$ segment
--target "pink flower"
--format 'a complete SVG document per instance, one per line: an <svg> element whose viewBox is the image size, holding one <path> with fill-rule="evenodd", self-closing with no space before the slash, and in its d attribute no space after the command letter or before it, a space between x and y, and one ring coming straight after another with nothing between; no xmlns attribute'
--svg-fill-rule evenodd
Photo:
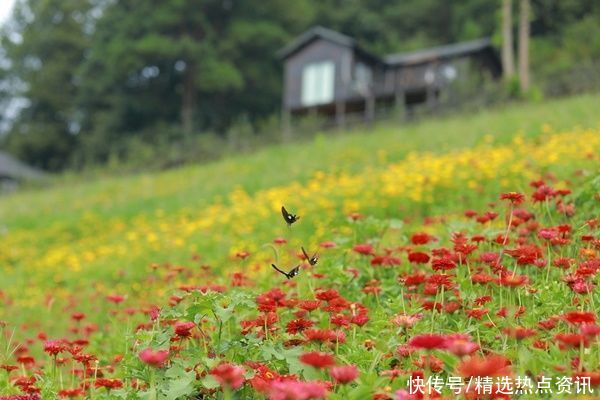
<svg viewBox="0 0 600 400"><path fill-rule="evenodd" d="M328 393L326 383L317 381L297 382L299 381L273 381L268 390L268 400L297 400L322 399L326 397Z"/></svg>
<svg viewBox="0 0 600 400"><path fill-rule="evenodd" d="M347 365L345 366L332 367L329 371L331 376L337 383L344 384L351 382L357 379L359 375L359 371L355 365Z"/></svg>
<svg viewBox="0 0 600 400"><path fill-rule="evenodd" d="M191 331L195 326L194 322L179 321L177 322L176 322L174 327L175 333L178 337L186 338L191 336Z"/></svg>
<svg viewBox="0 0 600 400"><path fill-rule="evenodd" d="M369 255L373 254L374 250L373 246L370 244L365 244L357 244L353 246L353 250L358 253L364 255Z"/></svg>
<svg viewBox="0 0 600 400"><path fill-rule="evenodd" d="M168 357L170 353L166 350L155 350L150 348L146 348L139 353L139 358L145 363L154 367L161 368Z"/></svg>
<svg viewBox="0 0 600 400"><path fill-rule="evenodd" d="M315 368L326 368L335 365L335 360L333 356L328 353L314 352L303 353L299 358L300 362L311 366Z"/></svg>
<svg viewBox="0 0 600 400"><path fill-rule="evenodd" d="M243 384L245 380L244 373L245 372L243 368L239 366L227 363L223 363L214 368L210 372L211 376L212 374L222 387L227 387L236 390L240 388Z"/></svg>
<svg viewBox="0 0 600 400"><path fill-rule="evenodd" d="M479 344L471 342L470 337L465 334L454 334L446 336L446 349L452 353L460 357L471 354L479 349Z"/></svg>

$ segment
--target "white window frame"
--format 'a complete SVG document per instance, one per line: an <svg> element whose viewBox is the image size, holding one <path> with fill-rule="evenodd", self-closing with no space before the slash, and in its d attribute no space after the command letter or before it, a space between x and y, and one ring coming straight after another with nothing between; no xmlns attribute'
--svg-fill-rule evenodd
<svg viewBox="0 0 600 400"><path fill-rule="evenodd" d="M303 68L302 73L301 100L301 104L306 107L330 103L334 101L335 73L335 63L330 60L309 63Z"/></svg>

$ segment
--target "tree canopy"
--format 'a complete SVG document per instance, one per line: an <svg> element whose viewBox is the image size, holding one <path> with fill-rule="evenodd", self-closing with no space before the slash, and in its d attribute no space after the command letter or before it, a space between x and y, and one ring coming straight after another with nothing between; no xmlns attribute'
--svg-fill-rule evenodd
<svg viewBox="0 0 600 400"><path fill-rule="evenodd" d="M310 26L319 24L355 37L363 46L377 54L389 53L487 36L500 37L501 0L465 0L458 2L438 0L265 0L258 2L247 0L168 0L157 2L134 0L18 0L12 17L0 33L0 103L4 106L1 118L6 131L0 144L27 162L51 170L105 161L131 137L151 140L173 131L178 138L212 132L222 134L242 120L255 126L278 112L281 100L281 63L276 57L277 50ZM599 28L600 6L590 1L532 0L532 61L534 80L536 70L568 68L579 58L592 60L600 58Z"/></svg>

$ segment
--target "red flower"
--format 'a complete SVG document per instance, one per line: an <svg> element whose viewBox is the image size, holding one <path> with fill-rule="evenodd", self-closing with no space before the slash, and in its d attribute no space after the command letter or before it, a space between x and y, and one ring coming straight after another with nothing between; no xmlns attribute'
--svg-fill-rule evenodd
<svg viewBox="0 0 600 400"><path fill-rule="evenodd" d="M327 368L335 365L335 359L330 353L314 352L303 353L298 359L303 363L319 369L323 368Z"/></svg>
<svg viewBox="0 0 600 400"><path fill-rule="evenodd" d="M413 252L409 253L408 258L409 262L417 264L425 264L429 262L430 258L428 254L423 252Z"/></svg>
<svg viewBox="0 0 600 400"><path fill-rule="evenodd" d="M328 301L328 302L332 300L340 297L340 295L338 291L334 289L323 290L321 289L322 290L317 290L315 296L318 300Z"/></svg>
<svg viewBox="0 0 600 400"><path fill-rule="evenodd" d="M473 353L480 348L478 344L471 342L470 337L465 334L457 334L446 337L446 349L457 356L462 357Z"/></svg>
<svg viewBox="0 0 600 400"><path fill-rule="evenodd" d="M331 248L336 247L336 243L332 241L325 241L320 244L320 247L325 248Z"/></svg>
<svg viewBox="0 0 600 400"><path fill-rule="evenodd" d="M355 213L352 213L348 216L351 220L356 221L364 218L364 216L359 213L353 212Z"/></svg>
<svg viewBox="0 0 600 400"><path fill-rule="evenodd" d="M369 255L373 254L374 250L373 246L370 244L365 244L367 243L363 244L357 244L353 246L353 250L358 253L361 254L365 255Z"/></svg>
<svg viewBox="0 0 600 400"><path fill-rule="evenodd" d="M509 200L513 205L517 205L522 204L525 200L525 195L521 193L515 192L507 192L509 193L504 193L500 195L500 199L503 200Z"/></svg>
<svg viewBox="0 0 600 400"><path fill-rule="evenodd" d="M423 245L435 240L436 240L436 238L424 232L416 232L418 233L414 233L411 237L411 242L415 245Z"/></svg>
<svg viewBox="0 0 600 400"><path fill-rule="evenodd" d="M441 259L436 259L432 260L432 266L433 270L437 271L442 270L442 271L456 268L456 263L450 259L448 258L439 258Z"/></svg>
<svg viewBox="0 0 600 400"><path fill-rule="evenodd" d="M295 334L299 332L301 332L313 326L313 322L309 320L301 318L299 319L295 319L290 321L287 325L286 332L290 334Z"/></svg>
<svg viewBox="0 0 600 400"><path fill-rule="evenodd" d="M63 389L58 392L59 397L66 398L72 398L79 397L84 395L84 393L83 389L79 388L75 388L73 389Z"/></svg>
<svg viewBox="0 0 600 400"><path fill-rule="evenodd" d="M321 302L320 300L303 300L298 303L298 307L309 312L310 312L316 309L320 306Z"/></svg>
<svg viewBox="0 0 600 400"><path fill-rule="evenodd" d="M591 312L584 312L575 311L571 312L568 312L561 317L566 321L572 324L594 324L596 320L595 314Z"/></svg>
<svg viewBox="0 0 600 400"><path fill-rule="evenodd" d="M408 345L414 348L427 349L425 350L439 349L444 349L446 342L446 338L440 335L432 334L424 334L422 335L414 336L408 343Z"/></svg>
<svg viewBox="0 0 600 400"><path fill-rule="evenodd" d="M371 260L371 265L374 266L380 265L389 266L400 265L401 263L401 259L399 258L387 255L380 255L373 257Z"/></svg>
<svg viewBox="0 0 600 400"><path fill-rule="evenodd" d="M243 384L245 380L244 373L245 372L243 368L239 366L227 363L223 363L213 368L210 372L211 376L212 374L222 387L227 387L236 390L240 388Z"/></svg>
<svg viewBox="0 0 600 400"><path fill-rule="evenodd" d="M94 384L95 387L98 388L103 387L110 390L111 389L117 389L123 387L123 382L119 379L97 378Z"/></svg>
<svg viewBox="0 0 600 400"><path fill-rule="evenodd" d="M507 335L517 339L518 340L520 340L536 335L536 331L532 329L521 327L508 327L503 329L503 332Z"/></svg>
<svg viewBox="0 0 600 400"><path fill-rule="evenodd" d="M422 316L418 314L416 315L407 315L402 314L395 316L391 321L391 322L399 327L405 328L409 328L413 326L421 317Z"/></svg>
<svg viewBox="0 0 600 400"><path fill-rule="evenodd" d="M155 350L150 348L146 348L139 353L139 358L145 363L154 367L161 368L168 357L170 353L166 350Z"/></svg>
<svg viewBox="0 0 600 400"><path fill-rule="evenodd" d="M329 371L331 376L337 383L341 384L345 384L353 381L357 379L359 375L359 371L355 365L348 365L344 366L332 367Z"/></svg>
<svg viewBox="0 0 600 400"><path fill-rule="evenodd" d="M177 321L174 326L175 334L178 336L182 338L186 338L191 336L191 331L195 326L194 322L182 321Z"/></svg>
<svg viewBox="0 0 600 400"><path fill-rule="evenodd" d="M50 340L50 341L46 341L44 344L44 352L48 353L50 355L55 356L59 353L66 350L66 346L63 340Z"/></svg>
<svg viewBox="0 0 600 400"><path fill-rule="evenodd" d="M272 241L276 244L283 244L287 243L287 239L286 239L282 237L277 237Z"/></svg>
<svg viewBox="0 0 600 400"><path fill-rule="evenodd" d="M124 301L125 299L125 297L121 295L115 294L109 294L111 295L107 295L106 298L107 300L112 302L116 304L118 304Z"/></svg>
<svg viewBox="0 0 600 400"><path fill-rule="evenodd" d="M345 333L340 331L336 331L328 329L309 329L303 332L307 340L311 341L324 343L327 342L336 342L344 343L346 339Z"/></svg>
<svg viewBox="0 0 600 400"><path fill-rule="evenodd" d="M581 334L567 333L560 333L555 335L555 339L559 342L559 346L562 350L569 347L578 348L582 345L585 347L589 347L589 338Z"/></svg>
<svg viewBox="0 0 600 400"><path fill-rule="evenodd" d="M268 390L268 400L298 400L319 399L323 399L327 396L328 392L326 383L317 381L302 382L288 380L284 381L272 381Z"/></svg>
<svg viewBox="0 0 600 400"><path fill-rule="evenodd" d="M238 251L240 252L236 252L235 257L240 259L243 260L250 256L250 253L246 251Z"/></svg>
<svg viewBox="0 0 600 400"><path fill-rule="evenodd" d="M332 324L337 326L338 327L348 327L350 324L350 318L346 316L343 314L337 314L332 316L331 316L330 320Z"/></svg>
<svg viewBox="0 0 600 400"><path fill-rule="evenodd" d="M80 312L76 312L71 315L71 319L73 319L75 321L80 321L85 318L85 314Z"/></svg>
<svg viewBox="0 0 600 400"><path fill-rule="evenodd" d="M491 355L484 358L474 356L464 360L458 365L457 370L461 377L483 377L490 376L488 377L501 376L512 376L512 372L510 366L510 361L505 357L498 355Z"/></svg>

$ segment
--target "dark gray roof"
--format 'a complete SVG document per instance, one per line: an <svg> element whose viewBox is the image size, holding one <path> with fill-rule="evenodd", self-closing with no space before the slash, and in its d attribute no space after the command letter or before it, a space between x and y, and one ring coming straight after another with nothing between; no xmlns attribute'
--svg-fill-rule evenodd
<svg viewBox="0 0 600 400"><path fill-rule="evenodd" d="M43 177L44 173L21 162L15 158L8 154L0 151L0 178L8 178L17 180L26 179L35 179Z"/></svg>
<svg viewBox="0 0 600 400"><path fill-rule="evenodd" d="M348 36L332 30L319 26L315 26L310 29L299 36L290 43L277 52L278 57L283 59L287 58L301 49L313 40L318 37L343 46L352 47L356 47L356 41L352 38Z"/></svg>
<svg viewBox="0 0 600 400"><path fill-rule="evenodd" d="M483 50L491 46L491 40L487 38L480 39L453 44L410 52L400 53L389 55L384 58L386 63L390 65L415 64L423 63L431 60L457 57Z"/></svg>

